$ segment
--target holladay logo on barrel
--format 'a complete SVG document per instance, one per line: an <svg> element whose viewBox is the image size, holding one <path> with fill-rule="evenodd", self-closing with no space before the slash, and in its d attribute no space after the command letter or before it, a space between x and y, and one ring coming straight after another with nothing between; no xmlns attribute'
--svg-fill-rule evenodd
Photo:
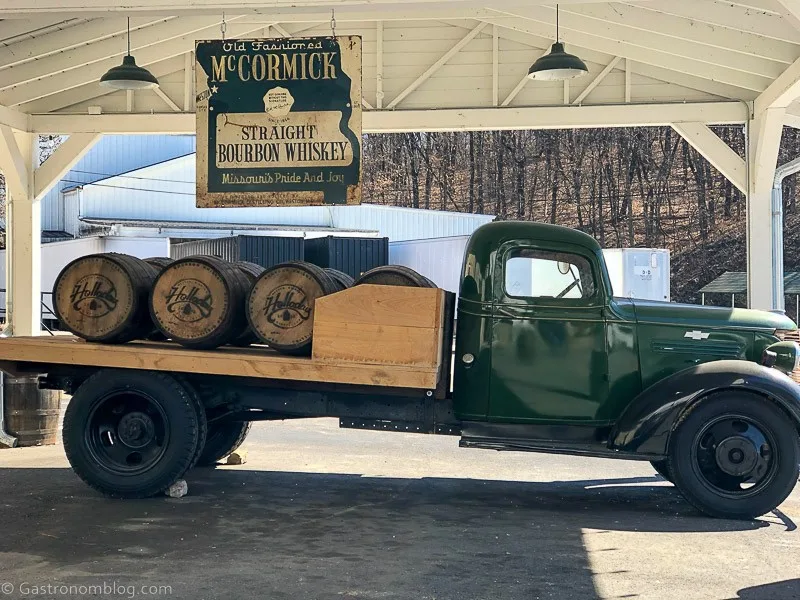
<svg viewBox="0 0 800 600"><path fill-rule="evenodd" d="M209 317L213 310L213 298L210 289L202 282L196 279L188 278L177 281L166 296L166 310L182 322L192 323Z"/></svg>
<svg viewBox="0 0 800 600"><path fill-rule="evenodd" d="M265 316L270 323L282 329L289 329L299 325L310 318L312 309L304 291L295 285L287 284L275 288L266 299L263 311Z"/></svg>
<svg viewBox="0 0 800 600"><path fill-rule="evenodd" d="M83 277L76 282L71 292L69 301L73 309L88 317L98 318L106 315L115 309L118 303L116 288L111 280L101 274L92 274Z"/></svg>
<svg viewBox="0 0 800 600"><path fill-rule="evenodd" d="M361 38L356 36L286 39L220 40L201 41L196 44L197 134L197 203L198 207L333 204L359 204L361 194Z"/></svg>

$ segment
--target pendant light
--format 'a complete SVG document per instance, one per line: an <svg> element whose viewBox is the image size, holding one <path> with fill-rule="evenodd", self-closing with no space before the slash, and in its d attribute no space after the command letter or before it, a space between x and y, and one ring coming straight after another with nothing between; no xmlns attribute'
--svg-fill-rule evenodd
<svg viewBox="0 0 800 600"><path fill-rule="evenodd" d="M127 23L127 55L123 57L122 65L110 69L100 78L100 86L126 90L151 89L159 86L157 78L145 68L136 65L134 57L130 53L130 19L128 16Z"/></svg>
<svg viewBox="0 0 800 600"><path fill-rule="evenodd" d="M552 46L549 53L539 58L529 69L528 78L535 80L550 81L557 81L575 78L586 74L588 70L585 64L579 57L565 52L564 45L559 42L558 29L558 4L556 4L556 41Z"/></svg>

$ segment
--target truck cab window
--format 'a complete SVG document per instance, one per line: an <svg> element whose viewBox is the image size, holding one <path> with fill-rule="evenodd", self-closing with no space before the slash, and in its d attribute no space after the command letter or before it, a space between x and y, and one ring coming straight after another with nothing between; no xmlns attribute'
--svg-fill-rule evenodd
<svg viewBox="0 0 800 600"><path fill-rule="evenodd" d="M589 261L581 256L569 253L530 249L519 249L511 252L505 263L505 290L508 295L517 297L563 299L577 300L582 299L587 300L595 297L596 287Z"/></svg>

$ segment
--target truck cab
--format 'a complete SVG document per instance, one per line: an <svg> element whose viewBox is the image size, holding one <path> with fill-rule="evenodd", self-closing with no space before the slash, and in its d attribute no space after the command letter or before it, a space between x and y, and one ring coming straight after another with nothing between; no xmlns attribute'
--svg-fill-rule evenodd
<svg viewBox="0 0 800 600"><path fill-rule="evenodd" d="M482 226L470 238L464 259L458 309L453 398L454 414L464 423L462 445L485 448L568 452L598 456L648 459L668 478L684 485L700 458L705 461L713 493L753 497L760 473L776 469L765 457L775 458L778 442L767 421L772 417L787 426L792 461L797 463L797 433L800 420L800 389L793 379L800 379L800 352L797 327L787 316L763 311L688 305L614 297L600 245L586 233L554 225L523 222L496 222ZM701 409L725 413L711 435L698 424L693 436L684 431L695 464L679 475L674 467L683 457L673 456L683 421ZM746 414L725 414L726 402Z"/></svg>

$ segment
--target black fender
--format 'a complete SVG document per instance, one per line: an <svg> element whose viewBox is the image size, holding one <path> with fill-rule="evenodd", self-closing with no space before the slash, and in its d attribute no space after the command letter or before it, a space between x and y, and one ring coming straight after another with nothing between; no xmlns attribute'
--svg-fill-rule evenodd
<svg viewBox="0 0 800 600"><path fill-rule="evenodd" d="M647 388L634 399L611 430L608 444L610 449L628 453L656 455L666 455L670 436L682 413L694 403L714 392L725 390L735 390L752 392L769 398L783 408L794 420L800 429L800 386L782 372L753 362L738 360L721 360L698 365L679 371Z"/></svg>

